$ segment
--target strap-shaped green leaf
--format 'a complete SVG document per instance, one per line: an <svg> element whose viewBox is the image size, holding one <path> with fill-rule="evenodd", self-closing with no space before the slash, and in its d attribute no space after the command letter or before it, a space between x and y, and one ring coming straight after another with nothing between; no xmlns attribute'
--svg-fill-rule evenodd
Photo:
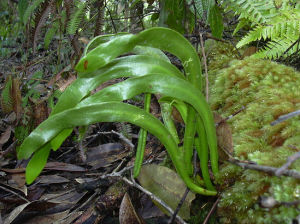
<svg viewBox="0 0 300 224"><path fill-rule="evenodd" d="M116 102L111 102L107 103L99 103L67 110L63 112L52 116L38 126L26 139L21 146L18 157L23 157L22 152L31 147L35 148L39 148L48 142L64 129L77 126L83 126L99 122L129 122L141 127L153 134L163 143L168 151L177 171L189 188L198 193L209 195L216 195L215 191L206 190L194 184L184 170L184 164L182 161L181 153L178 149L176 144L168 131L159 120L152 115L141 109L127 104Z"/></svg>
<svg viewBox="0 0 300 224"><path fill-rule="evenodd" d="M208 144L210 151L212 169L215 175L218 171L218 159L215 129L212 114L201 92L201 68L198 56L191 44L182 36L176 32L166 28L153 28L142 32L136 35L128 34L102 36L93 40L86 49L85 54L76 67L79 72L79 77L65 92L60 98L49 119L41 124L23 143L18 155L21 158L28 158L33 152L41 152L50 145L54 150L58 148L66 137L71 133L73 127L77 125L86 125L98 121L127 121L142 127L141 136L134 174L137 175L142 161L143 150L145 143L147 129L148 130L159 138L166 147L179 174L190 188L196 192L203 194L212 195L216 193L209 179L208 166ZM119 103L115 104L111 101L121 101L129 99L141 93L146 93L148 100L145 105L146 109L150 104L149 97L151 93L160 94L172 100L178 100L187 110L185 116L186 126L183 151L177 147L179 141L176 130L170 119L170 113L171 104L162 105L162 111L166 127L162 126L168 133L164 133L172 143L171 145L156 132L151 132L151 128L136 122L133 115L140 115L145 118L144 122L150 121L149 115L146 111L140 112L138 108L126 107ZM196 129L202 141L201 145L197 139L199 152L204 180L207 187L214 191L207 191L194 184L191 178L192 170L191 159ZM185 70L185 76L174 66L170 64L158 49L170 52L181 60ZM120 83L110 86L91 96L88 94L103 82L120 77L134 77ZM127 52L136 52L144 55L123 57L118 59L115 58ZM112 109L103 107L105 101L112 103L104 105L115 105L115 111L109 114L105 111ZM83 108L91 110L86 112L86 116L80 119L76 117ZM74 115L74 121L65 121L60 117L66 117ZM33 172L32 179L43 169L39 165L38 172ZM50 128L44 133L39 133L44 127ZM92 113L92 109L103 109ZM122 108L128 110L121 115ZM50 126L55 122L57 126ZM161 126L163 124L156 119ZM143 52L143 48L148 50ZM100 118L101 113L104 117Z"/></svg>
<svg viewBox="0 0 300 224"><path fill-rule="evenodd" d="M131 78L120 83L110 86L87 98L77 105L80 106L84 105L88 105L97 102L120 101L126 100L131 98L136 95L146 92L151 93L159 93L165 96L167 96L184 101L193 106L193 107L197 112L200 116L204 126L210 151L211 156L211 160L217 161L218 155L217 151L216 134L213 116L207 103L206 102L205 98L201 95L199 90L194 87L188 82L177 77L163 76L159 74L153 74L151 75L143 76L141 77Z"/></svg>
<svg viewBox="0 0 300 224"><path fill-rule="evenodd" d="M176 76L184 78L183 74L174 66L166 61L155 58L149 56L145 56L135 55L116 59L106 66L98 70L91 72L92 73L79 74L80 77L87 77L85 78L80 78L74 81L64 92L59 99L59 100L52 112L51 115L55 114L75 106L85 97L93 90L101 84L109 80L124 77L143 76L150 73L161 73L161 75L165 75Z"/></svg>
<svg viewBox="0 0 300 224"><path fill-rule="evenodd" d="M177 32L166 28L154 28L143 31L135 36L126 35L118 36L116 38L98 46L85 55L79 62L76 68L79 72L90 72L102 66L111 59L116 56L131 50L137 45L148 46L158 48L169 52L175 55L181 60L184 67L186 76L189 81L200 90L202 89L202 83L201 76L202 74L200 60L193 46L181 35ZM188 169L192 173L191 157L193 148L195 133L194 123L195 119L195 112L192 108L188 108L188 122L187 120L184 141L184 151L185 151ZM211 161L214 174L218 172L218 161ZM111 49L112 54L108 53ZM98 59L99 63L95 64ZM92 63L92 67L88 65Z"/></svg>
<svg viewBox="0 0 300 224"><path fill-rule="evenodd" d="M193 47L184 37L174 30L160 27L161 28L153 28L143 31L136 35L129 34L125 35L119 35L115 38L105 43L101 44L83 56L76 66L76 70L79 72L92 72L104 66L118 56L132 50L135 46L139 45L152 47L167 51L173 54L179 58L184 66L187 78L197 85L201 90L202 86L201 74L202 74L200 61L196 51Z"/></svg>
<svg viewBox="0 0 300 224"><path fill-rule="evenodd" d="M176 76L184 78L183 74L172 64L158 58L144 55L136 55L116 59L104 67L98 70L92 72L83 74L88 78L80 78L74 81L64 92L59 99L50 116L75 106L94 89L106 81L117 78L124 77L144 76L150 73L158 73L162 75ZM68 129L70 130L65 130L52 140L51 144L54 150L58 149L58 148L66 138L71 134L72 130Z"/></svg>

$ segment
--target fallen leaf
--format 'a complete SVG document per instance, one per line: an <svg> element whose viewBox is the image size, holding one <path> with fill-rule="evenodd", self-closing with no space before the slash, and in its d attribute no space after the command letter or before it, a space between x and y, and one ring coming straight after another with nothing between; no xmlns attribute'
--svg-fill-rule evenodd
<svg viewBox="0 0 300 224"><path fill-rule="evenodd" d="M69 190L64 192L53 194L46 194L42 195L41 199L39 200L44 200L52 203L61 204L75 204L87 193L85 192L79 193L76 191L69 191Z"/></svg>
<svg viewBox="0 0 300 224"><path fill-rule="evenodd" d="M72 75L69 75L67 79L60 79L57 83L59 90L62 92L74 81L76 80L76 76L71 74Z"/></svg>
<svg viewBox="0 0 300 224"><path fill-rule="evenodd" d="M119 211L119 220L120 224L145 224L144 220L138 216L138 215L134 207L128 194L126 192L122 200Z"/></svg>
<svg viewBox="0 0 300 224"><path fill-rule="evenodd" d="M44 175L39 177L38 176L37 182L41 184L51 184L66 183L70 181L66 178L62 177L58 175Z"/></svg>
<svg viewBox="0 0 300 224"><path fill-rule="evenodd" d="M27 206L31 204L31 202L29 202L24 204L23 204L15 208L4 221L4 224L9 224L13 222L17 217Z"/></svg>
<svg viewBox="0 0 300 224"><path fill-rule="evenodd" d="M6 219L5 218L4 224L9 224L15 221L16 218L23 212L28 211L29 213L32 211L37 211L41 212L44 211L49 208L53 207L55 204L43 201L33 201L21 205L15 208L9 215ZM15 223L19 223L21 222L17 222Z"/></svg>
<svg viewBox="0 0 300 224"><path fill-rule="evenodd" d="M35 217L23 223L24 224L33 224L31 223L40 224L52 224L61 219L62 219L68 215L69 211L69 210L62 212L48 215L38 216Z"/></svg>
<svg viewBox="0 0 300 224"><path fill-rule="evenodd" d="M80 217L73 223L76 224L80 224L84 223L91 218L94 214L94 207L92 206L90 206L84 213L80 215Z"/></svg>
<svg viewBox="0 0 300 224"><path fill-rule="evenodd" d="M257 52L257 48L255 46L251 46L247 48L246 48L242 56L242 58L244 58L248 56L250 56L256 53Z"/></svg>
<svg viewBox="0 0 300 224"><path fill-rule="evenodd" d="M216 130L218 146L219 157L221 161L228 160L229 156L233 156L233 144L231 128L230 127L222 117L216 113L214 113L214 120L217 125Z"/></svg>
<svg viewBox="0 0 300 224"><path fill-rule="evenodd" d="M11 176L14 181L17 185L18 188L22 188L24 187L26 182L25 175L24 173L15 173L17 174L12 174Z"/></svg>
<svg viewBox="0 0 300 224"><path fill-rule="evenodd" d="M4 133L1 134L0 139L0 150L2 150L2 146L9 140L11 133L11 126L8 126Z"/></svg>
<svg viewBox="0 0 300 224"><path fill-rule="evenodd" d="M86 170L85 168L75 165L66 163L58 162L48 162L45 167L44 169L47 170L55 170L60 171L77 172L85 172Z"/></svg>
<svg viewBox="0 0 300 224"><path fill-rule="evenodd" d="M139 182L143 187L151 192L162 200L170 207L175 210L186 190L186 186L182 179L178 176L176 172L166 167L160 166L155 164L146 165L142 166L140 174L138 177ZM191 203L195 197L195 193L189 192L178 214L184 219L189 219L190 215L190 209Z"/></svg>
<svg viewBox="0 0 300 224"><path fill-rule="evenodd" d="M107 143L109 144L98 145L100 146L88 148L87 153L87 158L86 163L91 166L92 166L92 169L96 169L104 167L110 166L115 162L122 159L123 158L128 155L128 151L124 150L124 148L122 144L118 143Z"/></svg>

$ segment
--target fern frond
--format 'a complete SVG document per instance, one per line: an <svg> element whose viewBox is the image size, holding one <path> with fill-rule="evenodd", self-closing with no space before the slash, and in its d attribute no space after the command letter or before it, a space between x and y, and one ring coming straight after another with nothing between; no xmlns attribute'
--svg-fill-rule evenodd
<svg viewBox="0 0 300 224"><path fill-rule="evenodd" d="M234 36L239 30L251 22L247 19L243 18L242 20L241 18L238 24L233 32L232 36L233 35Z"/></svg>
<svg viewBox="0 0 300 224"><path fill-rule="evenodd" d="M238 49L239 48L254 41L262 39L266 40L269 39L273 40L281 38L286 38L300 35L300 17L298 18L294 18L291 20L287 18L282 17L278 17L274 23L273 21L269 24L264 26L260 25L258 25L243 38L242 39L237 45Z"/></svg>
<svg viewBox="0 0 300 224"><path fill-rule="evenodd" d="M278 13L275 6L274 7L273 1L267 0L228 0L224 3L225 5L227 10L233 10L235 13L240 15L239 19L246 18L244 19L249 19L251 21L255 24L260 24L265 23L270 19L276 16Z"/></svg>
<svg viewBox="0 0 300 224"><path fill-rule="evenodd" d="M12 84L12 77L10 76L8 76L6 80L6 82L3 90L2 91L0 100L0 104L2 109L2 112L6 114L10 113L13 109L13 99L11 94Z"/></svg>
<svg viewBox="0 0 300 224"><path fill-rule="evenodd" d="M53 38L59 27L59 22L57 21L53 23L52 24L52 25L47 31L45 35L44 42L45 49L48 49L49 45L51 42Z"/></svg>
<svg viewBox="0 0 300 224"><path fill-rule="evenodd" d="M20 21L23 23L24 22L23 17L24 19L24 14L26 10L28 7L28 1L26 0L20 0L18 3L18 9Z"/></svg>
<svg viewBox="0 0 300 224"><path fill-rule="evenodd" d="M39 37L41 32L41 28L45 25L46 21L49 16L51 9L51 0L47 0L41 4L41 8L35 14L35 26L32 33L33 35L33 52L35 52L37 44L37 41Z"/></svg>
<svg viewBox="0 0 300 224"><path fill-rule="evenodd" d="M85 2L80 2L77 4L77 8L76 10L73 14L67 26L67 30L68 34L75 34L78 29L80 23L82 19L86 9L87 9L87 3Z"/></svg>
<svg viewBox="0 0 300 224"><path fill-rule="evenodd" d="M23 20L24 24L27 24L29 20L30 17L33 13L45 0L33 0L29 5L29 6L26 10L23 16Z"/></svg>
<svg viewBox="0 0 300 224"><path fill-rule="evenodd" d="M258 58L263 58L274 59L278 58L284 54L285 58L286 57L296 52L297 52L298 49L297 45L293 46L294 47L290 48L294 41L289 39L283 38L282 39L278 39L273 41L268 42L264 49L259 51L251 57Z"/></svg>
<svg viewBox="0 0 300 224"><path fill-rule="evenodd" d="M263 30L263 26L259 25L257 25L257 26L244 37L243 37L241 41L238 42L236 47L239 48L254 41L261 39L262 37Z"/></svg>

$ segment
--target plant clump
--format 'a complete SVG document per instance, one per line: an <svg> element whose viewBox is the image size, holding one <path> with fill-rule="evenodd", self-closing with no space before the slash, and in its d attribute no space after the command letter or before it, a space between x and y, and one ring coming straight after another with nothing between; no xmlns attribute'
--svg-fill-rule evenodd
<svg viewBox="0 0 300 224"><path fill-rule="evenodd" d="M288 157L297 152L298 145L300 138L300 117L295 117L273 126L269 124L282 115L298 110L300 106L300 73L290 67L266 60L248 57L243 60L234 60L230 62L228 67L219 71L215 77L210 98L211 107L224 117L228 116L245 107L245 109L228 121L232 128L234 148L234 156L240 160L249 160L261 165L279 167L286 163ZM300 188L299 181L290 177L278 177L258 171L235 169L233 164L223 164L218 181L225 190L222 193L222 198L219 204L218 211L222 223L290 223L299 213L299 205L288 206L284 203L300 200ZM276 204L267 208L261 206L260 200L265 197L275 199ZM300 172L300 160L292 164L290 168ZM233 175L236 180L231 180Z"/></svg>

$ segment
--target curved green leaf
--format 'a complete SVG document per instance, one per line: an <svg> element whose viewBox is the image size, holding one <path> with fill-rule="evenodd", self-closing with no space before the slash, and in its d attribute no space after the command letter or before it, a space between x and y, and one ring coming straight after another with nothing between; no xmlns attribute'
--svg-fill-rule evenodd
<svg viewBox="0 0 300 224"><path fill-rule="evenodd" d="M86 54L77 64L76 69L79 72L91 72L105 65L118 56L122 54L130 51L137 45L147 46L161 49L162 50L170 52L179 58L184 66L187 78L197 85L201 90L202 86L201 74L202 74L200 61L196 51L190 43L181 35L177 32L173 30L165 28L153 28L140 32L139 34L135 35L130 34L120 35L109 41L101 44Z"/></svg>
<svg viewBox="0 0 300 224"><path fill-rule="evenodd" d="M136 55L116 59L104 67L98 70L89 73L85 73L79 74L79 78L82 76L86 78L80 78L74 81L64 92L59 99L50 116L63 111L71 108L75 106L94 89L106 81L117 78L124 77L144 76L150 73L159 73L162 75L178 76L179 77L184 78L183 74L172 64L158 58L144 55ZM71 134L72 130L64 130L60 135L53 139L51 143L55 151L59 147L66 138Z"/></svg>
<svg viewBox="0 0 300 224"><path fill-rule="evenodd" d="M187 79L200 90L202 89L202 74L200 60L193 46L181 35L177 32L173 30L165 28L150 28L136 35L125 35L119 36L112 40L98 46L83 57L76 66L77 71L84 72L90 72L102 66L114 58L121 54L132 50L137 45L154 47L172 53L180 59L183 65ZM188 112L188 121L186 124L184 147L188 159L192 154L193 140L195 136L194 119L195 121L195 113L193 109L189 107ZM218 173L218 166L217 162L213 161L213 172Z"/></svg>
<svg viewBox="0 0 300 224"><path fill-rule="evenodd" d="M26 168L26 182L29 184L31 184L38 176L42 171L45 166L46 165L49 154L50 154L51 146L48 142L47 144L43 145L43 147L35 153L29 162Z"/></svg>
<svg viewBox="0 0 300 224"><path fill-rule="evenodd" d="M163 76L156 74L149 75L140 77L132 78L108 87L97 93L87 98L77 105L77 107L92 104L98 102L121 101L129 99L137 95L145 92L154 94L157 93L187 102L194 107L200 116L204 126L210 151L212 166L214 172L217 172L218 168L218 158L216 133L213 116L205 99L195 87L194 87L188 82L177 77Z"/></svg>
<svg viewBox="0 0 300 224"><path fill-rule="evenodd" d="M182 161L181 154L176 144L168 131L159 120L152 115L141 109L127 104L116 102L110 102L108 103L97 103L92 105L71 109L52 116L38 126L25 140L21 146L18 156L20 158L25 158L28 154L28 149L33 148L38 149L48 142L64 129L79 126L83 126L99 122L129 122L141 127L153 134L164 144L179 174L190 189L198 193L209 195L216 195L215 191L206 190L194 184L184 170L184 164Z"/></svg>

